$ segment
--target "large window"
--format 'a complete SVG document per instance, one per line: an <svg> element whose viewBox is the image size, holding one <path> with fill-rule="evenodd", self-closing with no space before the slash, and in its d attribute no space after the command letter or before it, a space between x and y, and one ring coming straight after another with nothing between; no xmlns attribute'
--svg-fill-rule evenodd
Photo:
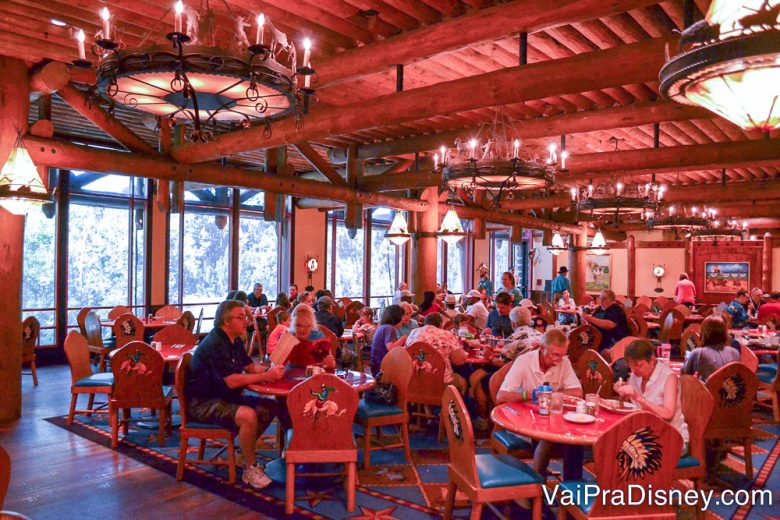
<svg viewBox="0 0 780 520"><path fill-rule="evenodd" d="M371 214L370 224L371 234L371 256L369 294L370 307L381 307L391 304L393 295L400 282L400 276L403 272L402 263L403 257L402 252L404 247L395 245L384 238L385 234L389 229L393 216L393 212L383 208L376 208Z"/></svg>
<svg viewBox="0 0 780 520"><path fill-rule="evenodd" d="M494 290L497 291L502 287L501 279L504 272L509 271L513 268L515 269L516 279L518 280L517 287L525 297L528 294L526 285L528 266L528 242L525 240L518 244L511 244L509 240L509 231L498 231L490 233L491 253L494 277Z"/></svg>
<svg viewBox="0 0 780 520"><path fill-rule="evenodd" d="M343 216L334 211L329 215L327 226L327 250L328 260L326 274L328 278L327 283L336 298L344 297L364 299L364 230L357 230L354 238L349 237L349 232L344 225Z"/></svg>
<svg viewBox="0 0 780 520"><path fill-rule="evenodd" d="M27 213L24 231L22 302L23 318L30 316L36 316L41 325L40 345L53 345L55 341L55 330L56 314L55 310L56 272L56 220L54 216L55 210L54 204L51 203L42 208L33 209Z"/></svg>
<svg viewBox="0 0 780 520"><path fill-rule="evenodd" d="M261 283L270 303L274 301L278 290L279 282L279 261L282 256L278 253L282 250L280 238L281 225L275 222L266 222L262 215L262 207L264 199L264 194L255 190L241 190L241 206L239 230L239 288L249 293L254 289L254 283Z"/></svg>

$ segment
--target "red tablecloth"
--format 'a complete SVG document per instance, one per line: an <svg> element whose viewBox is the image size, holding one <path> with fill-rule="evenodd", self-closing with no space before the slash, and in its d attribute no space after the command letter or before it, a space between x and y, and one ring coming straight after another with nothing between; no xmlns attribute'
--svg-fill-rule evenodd
<svg viewBox="0 0 780 520"><path fill-rule="evenodd" d="M175 325L178 321L162 318L153 318L151 321L146 318L141 320L143 324L146 329L161 328L171 325ZM113 327L115 320L105 320L101 321L101 325L107 327Z"/></svg>
<svg viewBox="0 0 780 520"><path fill-rule="evenodd" d="M305 373L305 369L289 369L286 373L285 378L276 382L255 384L246 386L249 390L266 395L286 396L297 384L307 379ZM362 392L375 385L375 381L373 377L365 373L356 371L337 371L336 375L343 379L359 392Z"/></svg>
<svg viewBox="0 0 780 520"><path fill-rule="evenodd" d="M491 413L491 419L498 425L509 431L531 438L572 445L592 445L608 429L623 417L623 415L610 412L602 407L599 415L595 422L588 424L578 424L567 421L563 418L563 414L552 414L548 416L540 416L535 405L525 402L521 403L507 403L495 407Z"/></svg>

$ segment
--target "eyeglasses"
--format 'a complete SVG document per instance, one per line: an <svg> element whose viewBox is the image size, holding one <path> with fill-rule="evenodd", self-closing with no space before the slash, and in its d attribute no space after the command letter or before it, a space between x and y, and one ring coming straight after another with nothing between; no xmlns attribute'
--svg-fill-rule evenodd
<svg viewBox="0 0 780 520"><path fill-rule="evenodd" d="M242 315L227 316L226 320L239 319L245 320L246 319L246 315L242 314Z"/></svg>

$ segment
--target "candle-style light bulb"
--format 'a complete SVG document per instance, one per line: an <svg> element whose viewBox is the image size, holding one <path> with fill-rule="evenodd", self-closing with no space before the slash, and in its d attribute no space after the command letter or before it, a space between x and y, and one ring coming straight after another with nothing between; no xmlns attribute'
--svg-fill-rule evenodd
<svg viewBox="0 0 780 520"><path fill-rule="evenodd" d="M592 184L589 184L588 187L588 196L589 198L592 197L593 193L593 189L594 189Z"/></svg>
<svg viewBox="0 0 780 520"><path fill-rule="evenodd" d="M184 10L184 6L182 0L178 0L174 6L175 16L175 24L174 31L178 33L182 33L182 14Z"/></svg>
<svg viewBox="0 0 780 520"><path fill-rule="evenodd" d="M477 141L476 139L472 139L470 140L471 156L473 158L475 158L475 152L477 145Z"/></svg>
<svg viewBox="0 0 780 520"><path fill-rule="evenodd" d="M548 146L549 154L548 162L552 164L557 163L557 159L556 152L557 148L555 144L553 143Z"/></svg>
<svg viewBox="0 0 780 520"><path fill-rule="evenodd" d="M572 201L576 201L577 199L578 191L576 187L572 187L570 190Z"/></svg>
<svg viewBox="0 0 780 520"><path fill-rule="evenodd" d="M103 39L107 40L111 40L110 31L110 13L107 7L103 7L101 11L101 15L103 28Z"/></svg>
<svg viewBox="0 0 780 520"><path fill-rule="evenodd" d="M561 169L564 170L566 169L566 161L569 155L568 151L564 150L561 154Z"/></svg>
<svg viewBox="0 0 780 520"><path fill-rule="evenodd" d="M448 151L447 147L442 145L440 148L441 157L442 165L446 164L447 153Z"/></svg>
<svg viewBox="0 0 780 520"><path fill-rule="evenodd" d="M83 30L79 29L76 35L78 45L79 59L82 60L86 60L85 51L85 44L84 46L85 38L85 34Z"/></svg>
<svg viewBox="0 0 780 520"><path fill-rule="evenodd" d="M617 196L620 196L622 192L624 186L622 182L617 182L615 186L616 190Z"/></svg>
<svg viewBox="0 0 780 520"><path fill-rule="evenodd" d="M515 139L513 145L514 143L513 156L515 158L519 157L519 153L520 143L519 139Z"/></svg>
<svg viewBox="0 0 780 520"><path fill-rule="evenodd" d="M260 45L263 44L264 36L264 30L265 18L263 13L260 13L256 19L257 24L256 33L256 45Z"/></svg>
<svg viewBox="0 0 780 520"><path fill-rule="evenodd" d="M309 38L305 38L303 43L304 49L303 66L309 68L310 64L311 41ZM311 81L311 75L309 74L305 76L304 83L305 88L309 88Z"/></svg>
<svg viewBox="0 0 780 520"><path fill-rule="evenodd" d="M438 169L439 163L439 155L440 154L436 153L434 155L434 169Z"/></svg>

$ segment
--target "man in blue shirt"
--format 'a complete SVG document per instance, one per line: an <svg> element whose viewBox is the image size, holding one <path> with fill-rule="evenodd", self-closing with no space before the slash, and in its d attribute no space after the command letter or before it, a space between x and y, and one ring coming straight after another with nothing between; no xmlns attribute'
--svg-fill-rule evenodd
<svg viewBox="0 0 780 520"><path fill-rule="evenodd" d="M243 390L247 385L280 380L284 374L284 366L269 368L254 363L247 354L240 336L245 333L246 317L243 301L229 300L220 304L215 314L215 327L200 343L193 356L186 386L186 394L189 401L189 417L194 421L218 425L237 432L245 465L242 481L256 488L264 488L271 482L260 466L256 465L256 441L277 415L284 429L289 429L290 421L286 409L273 398L243 395Z"/></svg>
<svg viewBox="0 0 780 520"><path fill-rule="evenodd" d="M478 290L485 289L486 293L488 297L492 297L493 291L493 285L488 276L488 271L484 264L480 266L480 277L477 288Z"/></svg>
<svg viewBox="0 0 780 520"><path fill-rule="evenodd" d="M744 328L747 324L749 317L748 310L749 295L746 290L739 290L736 294L735 299L731 302L726 310L731 315L733 328Z"/></svg>
<svg viewBox="0 0 780 520"><path fill-rule="evenodd" d="M486 334L505 337L510 336L514 331L509 315L512 308L512 296L508 293L504 292L496 295L495 300L497 308L490 312L488 316L486 327L484 331Z"/></svg>
<svg viewBox="0 0 780 520"><path fill-rule="evenodd" d="M565 265L559 268L558 275L553 279L552 285L553 301L560 299L564 291L569 291L571 294L571 288L570 283L566 276L568 272L568 268Z"/></svg>

